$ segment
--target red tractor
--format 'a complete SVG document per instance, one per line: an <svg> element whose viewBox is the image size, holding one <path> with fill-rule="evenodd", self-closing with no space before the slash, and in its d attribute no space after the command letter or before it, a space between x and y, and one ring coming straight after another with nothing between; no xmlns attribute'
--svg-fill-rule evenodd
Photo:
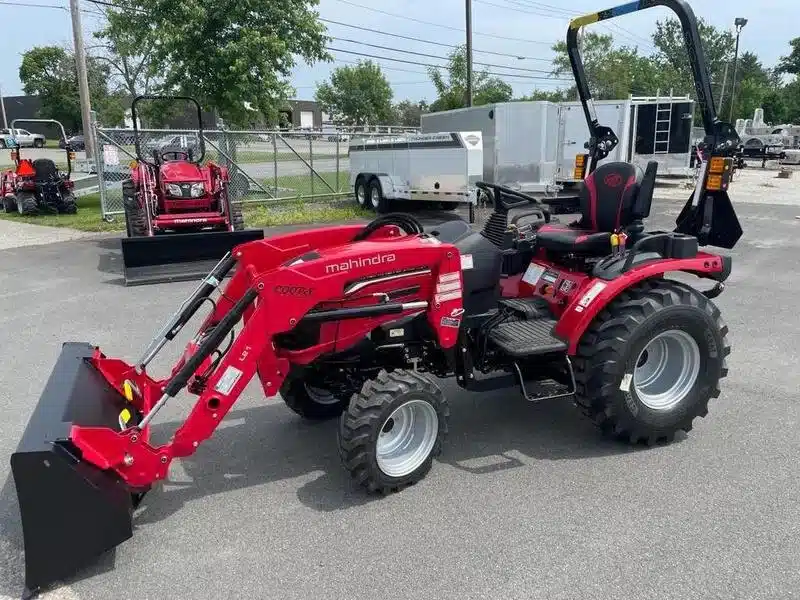
<svg viewBox="0 0 800 600"><path fill-rule="evenodd" d="M18 213L22 215L53 214L75 214L78 206L74 194L74 182L70 179L72 162L75 153L69 146L65 146L67 172L59 171L54 161L48 158L28 159L22 158L20 146L14 143L13 138L5 143L11 147L11 157L15 164L15 169L0 173L0 196L2 200L2 208L5 213ZM12 130L16 130L16 124L22 122L31 122L56 124L61 129L62 137L66 135L61 123L55 120L35 119L17 119L12 122Z"/></svg>
<svg viewBox="0 0 800 600"><path fill-rule="evenodd" d="M436 378L452 378L465 390L517 389L529 401L558 398L573 402L602 432L631 444L664 444L705 416L727 373L728 329L712 299L721 293L732 268L731 257L700 249L707 244L732 249L742 234L727 192L731 163L731 128L717 119L694 14L681 0L649 0L642 5L666 4L679 14L690 51L704 121L709 161L674 230L645 232L644 221L649 215L657 164L640 173L629 163L595 164L613 148L617 136L590 118L592 158L581 196L581 219L569 225L557 223L537 200L500 186L479 184L494 200L494 211L481 231L455 220L426 231L412 215L388 214L370 222L289 233L237 246L217 264L134 363L111 357L89 343L66 343L11 463L20 503L26 550L26 581L30 590L64 577L133 534L133 511L150 487L166 478L171 461L191 455L212 435L252 379L257 376L266 397L281 396L290 409L308 419L339 418L338 447L344 466L358 486L386 494L424 479L444 445L450 409ZM147 373L153 359L208 300L211 310L165 379ZM165 444L151 437L152 423L161 409L183 391L197 398L184 423ZM618 14L611 11L572 21L566 42L587 116L594 112L577 50L577 32L583 24ZM670 273L690 274L712 285L703 291L665 276ZM218 296L212 297L230 272L232 276Z"/></svg>
<svg viewBox="0 0 800 600"><path fill-rule="evenodd" d="M154 96L139 96L131 103L137 160L132 167L131 177L122 184L127 237L122 239L121 244L125 283L131 285L192 279L199 277L237 244L263 238L263 229L245 229L241 203L232 201L229 191L229 170L210 161L204 164L205 148L201 107L190 97ZM139 134L137 106L144 100L188 101L196 111L198 127L194 135L174 136L181 140L197 140L194 144L188 142L142 145Z"/></svg>
<svg viewBox="0 0 800 600"><path fill-rule="evenodd" d="M194 98L176 96L137 96L132 103L132 114L137 160L132 168L131 178L123 182L123 196L127 233L129 237L154 236L161 233L209 230L237 231L245 228L240 204L231 202L229 196L229 177L227 169L212 162L202 165L205 154L205 147L201 108ZM196 147L151 147L149 157L142 150L138 126L137 105L144 100L183 100L193 104L197 114L198 124Z"/></svg>

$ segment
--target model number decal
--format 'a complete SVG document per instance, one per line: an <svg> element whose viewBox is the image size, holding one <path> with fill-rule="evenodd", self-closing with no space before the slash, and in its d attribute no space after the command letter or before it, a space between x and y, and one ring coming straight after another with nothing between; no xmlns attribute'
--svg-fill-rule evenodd
<svg viewBox="0 0 800 600"><path fill-rule="evenodd" d="M309 288L301 286L297 286L277 285L274 289L275 293L282 295L286 295L298 297L307 297L313 295L313 288Z"/></svg>
<svg viewBox="0 0 800 600"><path fill-rule="evenodd" d="M440 323L442 327L460 328L461 319L457 318L447 317L442 317Z"/></svg>
<svg viewBox="0 0 800 600"><path fill-rule="evenodd" d="M581 312L591 304L595 299L605 288L607 283L597 281L589 289L581 298L578 304L575 308L575 312Z"/></svg>

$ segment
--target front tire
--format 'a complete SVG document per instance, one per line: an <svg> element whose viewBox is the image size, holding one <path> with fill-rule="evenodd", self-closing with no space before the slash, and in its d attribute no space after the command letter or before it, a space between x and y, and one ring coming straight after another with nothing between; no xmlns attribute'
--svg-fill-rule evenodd
<svg viewBox="0 0 800 600"><path fill-rule="evenodd" d="M17 195L17 199L16 203L18 212L21 215L28 216L37 215L39 212L39 207L34 193L26 192L19 192Z"/></svg>
<svg viewBox="0 0 800 600"><path fill-rule="evenodd" d="M312 386L303 378L289 376L281 387L280 394L287 406L298 415L309 420L327 420L341 416L349 401L338 398L329 390Z"/></svg>
<svg viewBox="0 0 800 600"><path fill-rule="evenodd" d="M581 339L575 361L576 401L583 411L604 433L633 444L643 443L671 442L678 430L690 432L695 418L707 416L709 400L720 395L719 381L727 375L726 358L730 353L726 326L717 307L698 291L680 282L661 279L643 283L625 292L601 313Z"/></svg>
<svg viewBox="0 0 800 600"><path fill-rule="evenodd" d="M9 195L2 198L2 208L5 213L17 213L17 199L15 195Z"/></svg>
<svg viewBox="0 0 800 600"><path fill-rule="evenodd" d="M340 420L339 435L339 451L344 465L356 483L370 491L385 494L398 491L423 479L431 469L433 459L440 454L448 429L449 407L440 389L427 377L413 371L397 370L390 373L382 370L375 379L366 381L360 393L354 395Z"/></svg>

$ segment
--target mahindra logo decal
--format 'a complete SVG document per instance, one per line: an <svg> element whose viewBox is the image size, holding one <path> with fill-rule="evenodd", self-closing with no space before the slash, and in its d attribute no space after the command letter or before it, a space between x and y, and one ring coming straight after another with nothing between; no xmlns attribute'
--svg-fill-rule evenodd
<svg viewBox="0 0 800 600"><path fill-rule="evenodd" d="M351 270L368 266L378 266L384 264L393 263L396 259L396 254L378 254L368 257L361 257L338 263L326 265L326 273L331 274L343 272L347 272Z"/></svg>
<svg viewBox="0 0 800 600"><path fill-rule="evenodd" d="M621 185L623 180L622 176L618 173L611 173L604 178L604 182L607 187L615 188Z"/></svg>
<svg viewBox="0 0 800 600"><path fill-rule="evenodd" d="M464 138L469 144L473 146L477 145L480 140L479 136L473 135L469 135Z"/></svg>

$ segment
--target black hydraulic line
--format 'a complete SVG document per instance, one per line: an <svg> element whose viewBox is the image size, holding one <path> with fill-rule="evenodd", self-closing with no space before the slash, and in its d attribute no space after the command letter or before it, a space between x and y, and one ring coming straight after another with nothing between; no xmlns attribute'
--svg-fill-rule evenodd
<svg viewBox="0 0 800 600"><path fill-rule="evenodd" d="M326 310L308 313L302 319L301 323L316 322L328 322L341 320L401 313L408 308L408 305L400 303L385 303L371 306L337 309Z"/></svg>
<svg viewBox="0 0 800 600"><path fill-rule="evenodd" d="M220 321L203 341L195 352L168 383L164 390L165 395L173 397L184 387L204 360L213 353L241 318L246 309L250 306L258 295L257 289L249 288L242 297Z"/></svg>

